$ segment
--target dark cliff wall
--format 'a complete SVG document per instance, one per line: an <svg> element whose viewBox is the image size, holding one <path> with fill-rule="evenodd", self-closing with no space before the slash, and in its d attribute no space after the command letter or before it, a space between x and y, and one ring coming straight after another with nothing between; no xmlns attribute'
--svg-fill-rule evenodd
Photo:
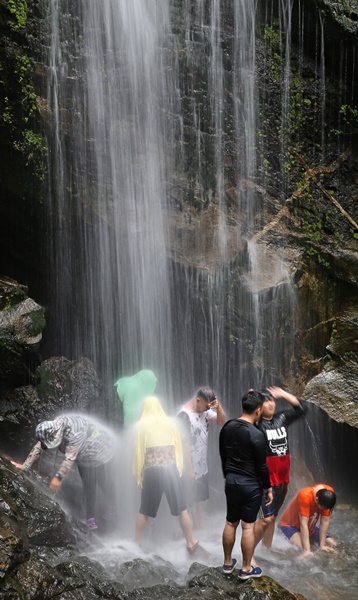
<svg viewBox="0 0 358 600"><path fill-rule="evenodd" d="M40 267L41 256L42 216L41 204L43 200L44 192L43 184L46 176L46 144L42 129L41 112L44 108L38 92L39 80L36 64L42 51L42 46L39 34L39 22L42 17L38 1L14 0L1 0L0 5L0 270L3 275L16 278L25 283L32 284Z"/></svg>

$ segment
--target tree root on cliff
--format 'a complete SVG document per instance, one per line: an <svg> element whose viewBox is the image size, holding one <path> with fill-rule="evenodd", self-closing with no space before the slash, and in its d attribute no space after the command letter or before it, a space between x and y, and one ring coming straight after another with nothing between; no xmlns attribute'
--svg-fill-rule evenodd
<svg viewBox="0 0 358 600"><path fill-rule="evenodd" d="M312 180L322 192L336 207L354 227L358 230L358 225L354 220L334 197L322 184L317 177L322 174L333 173L344 161L348 159L351 154L351 148L348 148L333 162L328 166L319 166L314 168L310 168L302 157L292 148L291 152L298 160L302 164L306 170L304 177L304 184L294 191L290 197L286 200L287 204L297 197L298 199L309 186Z"/></svg>

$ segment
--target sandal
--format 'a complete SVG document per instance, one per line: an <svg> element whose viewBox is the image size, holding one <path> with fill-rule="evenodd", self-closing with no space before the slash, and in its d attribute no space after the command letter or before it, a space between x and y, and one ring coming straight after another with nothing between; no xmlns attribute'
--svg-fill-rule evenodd
<svg viewBox="0 0 358 600"><path fill-rule="evenodd" d="M262 570L261 568L252 566L250 572L244 571L241 568L238 573L238 576L240 580L246 580L250 578L258 578L262 576Z"/></svg>
<svg viewBox="0 0 358 600"><path fill-rule="evenodd" d="M224 564L223 567L223 573L226 574L231 574L234 570L236 566L237 562L238 561L234 558L231 565L228 565Z"/></svg>

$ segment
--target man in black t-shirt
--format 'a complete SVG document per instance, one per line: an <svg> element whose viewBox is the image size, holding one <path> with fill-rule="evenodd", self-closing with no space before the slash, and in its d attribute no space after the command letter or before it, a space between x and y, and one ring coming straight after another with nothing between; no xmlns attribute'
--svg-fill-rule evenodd
<svg viewBox="0 0 358 600"><path fill-rule="evenodd" d="M262 576L262 570L258 567L251 567L255 544L254 525L261 502L263 489L266 489L266 501L269 505L272 501L272 493L266 461L266 438L254 425L261 415L264 397L261 393L250 390L242 399L243 414L240 418L228 421L223 427L220 433L219 444L223 472L226 480L225 489L227 504L227 515L223 535L224 562L223 571L226 575L232 573L237 563L236 559L232 559L232 550L235 543L237 527L241 519L242 533L241 541L242 559L242 567L239 571L239 578L243 580Z"/></svg>
<svg viewBox="0 0 358 600"><path fill-rule="evenodd" d="M288 439L288 428L291 423L304 415L305 409L299 400L291 393L279 387L270 387L260 392L265 396L261 417L254 425L265 435L266 441L267 464L273 493L273 501L269 506L265 505L265 500L263 496L260 512L260 518L255 524L255 540L256 546L261 539L267 548L271 548L274 532L275 521L279 511L283 504L287 494L290 471L290 455ZM292 407L288 410L276 412L276 399L283 399Z"/></svg>

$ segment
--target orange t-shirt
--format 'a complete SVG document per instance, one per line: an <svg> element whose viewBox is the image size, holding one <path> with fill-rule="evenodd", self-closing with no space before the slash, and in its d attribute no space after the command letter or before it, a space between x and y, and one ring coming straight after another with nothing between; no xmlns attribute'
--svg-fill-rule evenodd
<svg viewBox="0 0 358 600"><path fill-rule="evenodd" d="M315 526L320 516L330 516L331 512L329 509L323 511L319 509L315 501L316 491L317 487L322 486L323 488L333 492L333 488L324 484L317 484L314 486L303 488L291 502L279 521L279 526L289 527L293 527L299 530L300 528L300 515L309 518L308 526L310 536L314 533Z"/></svg>

